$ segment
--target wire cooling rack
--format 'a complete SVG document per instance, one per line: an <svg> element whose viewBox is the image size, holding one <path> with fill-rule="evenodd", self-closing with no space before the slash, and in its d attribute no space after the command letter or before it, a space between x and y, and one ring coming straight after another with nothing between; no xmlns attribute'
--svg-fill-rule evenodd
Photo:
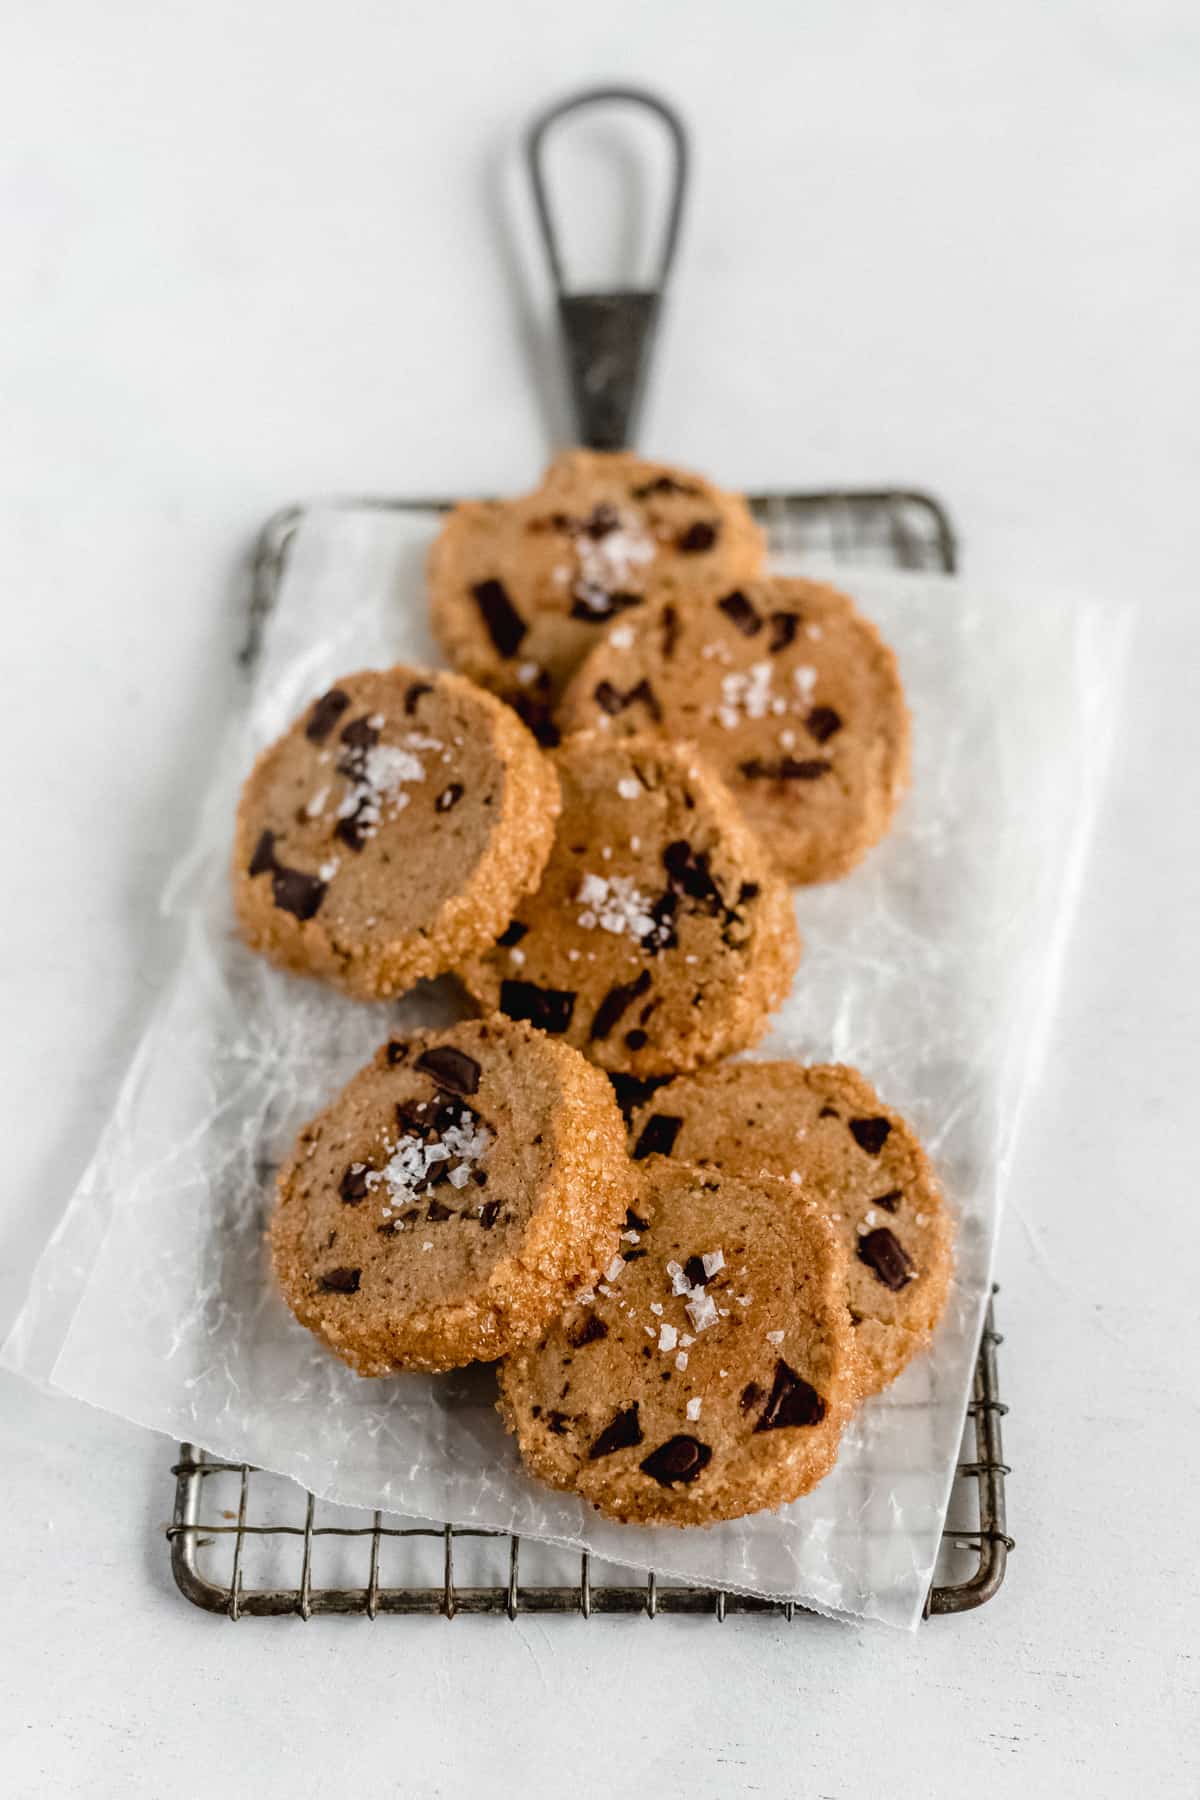
<svg viewBox="0 0 1200 1800"><path fill-rule="evenodd" d="M200 1609L234 1618L257 1616L501 1614L711 1614L720 1620L732 1613L781 1614L790 1620L803 1607L646 1576L506 1533L441 1525L323 1503L289 1480L240 1464L218 1461L186 1442L180 1446L173 1518L167 1530L173 1575L182 1594ZM916 490L895 490L763 494L751 500L773 553L823 561L953 573L958 555L948 516L933 498ZM1006 1534L1005 1482L996 1347L1001 1343L989 1301L942 1546L925 1616L964 1612L991 1600L1003 1582L1012 1541ZM248 633L241 660L253 662L304 506L276 513L260 535L254 558ZM389 510L442 509L448 501L369 499L346 501L347 507Z"/></svg>

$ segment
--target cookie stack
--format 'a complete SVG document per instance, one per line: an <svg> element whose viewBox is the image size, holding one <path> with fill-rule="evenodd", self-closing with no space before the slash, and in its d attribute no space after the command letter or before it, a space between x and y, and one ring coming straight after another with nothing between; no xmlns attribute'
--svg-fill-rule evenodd
<svg viewBox="0 0 1200 1800"><path fill-rule="evenodd" d="M762 537L744 501L689 473L624 454L571 453L557 460L536 493L519 501L464 505L450 514L429 559L433 625L458 674L399 668L344 676L260 757L242 792L233 857L234 904L245 941L280 965L367 1000L397 996L425 977L456 973L482 1016L449 1029L394 1038L302 1134L281 1174L271 1236L278 1281L295 1315L363 1376L500 1359L501 1409L532 1472L619 1519L694 1525L791 1501L829 1472L846 1418L930 1341L952 1272L949 1224L929 1162L909 1129L852 1069L722 1060L755 1044L794 978L801 953L789 885L844 875L887 830L908 774L908 717L893 655L846 597L819 584L764 575Z"/></svg>

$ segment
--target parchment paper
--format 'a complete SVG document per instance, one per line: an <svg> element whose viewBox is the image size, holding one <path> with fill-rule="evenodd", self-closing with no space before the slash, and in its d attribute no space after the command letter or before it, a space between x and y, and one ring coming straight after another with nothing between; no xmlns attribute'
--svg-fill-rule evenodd
<svg viewBox="0 0 1200 1800"><path fill-rule="evenodd" d="M806 949L794 990L756 1054L853 1062L912 1120L930 1149L957 1220L957 1283L933 1350L857 1414L834 1472L812 1495L777 1513L692 1531L617 1526L527 1479L491 1405L490 1377L478 1371L370 1382L355 1377L294 1322L273 1290L262 1238L272 1171L296 1132L398 1023L454 1017L461 1004L450 982L371 1009L270 969L235 940L225 872L237 789L254 753L339 674L401 660L437 661L425 624L422 566L433 518L328 507L309 512L295 537L245 713L231 733L194 845L165 900L186 939L179 974L138 1051L96 1155L43 1257L1 1360L39 1382L226 1457L291 1475L323 1498L583 1546L616 1563L914 1627L931 1578L958 1448L1018 1109L1036 1075L1103 765L1126 624L1111 613L1066 598L989 596L948 578L840 570L836 575L896 647L915 722L913 787L894 833L849 879L795 897Z"/></svg>

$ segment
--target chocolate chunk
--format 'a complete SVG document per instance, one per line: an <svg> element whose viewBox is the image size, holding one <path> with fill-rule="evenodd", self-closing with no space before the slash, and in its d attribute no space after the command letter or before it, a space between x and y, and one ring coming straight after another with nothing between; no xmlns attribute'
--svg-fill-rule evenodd
<svg viewBox="0 0 1200 1800"><path fill-rule="evenodd" d="M435 1199L431 1199L426 1212L426 1219L431 1222L443 1222L453 1216L453 1210Z"/></svg>
<svg viewBox="0 0 1200 1800"><path fill-rule="evenodd" d="M748 779L787 780L815 781L831 769L830 762L817 759L797 759L786 755L774 761L768 761L756 758L741 762L739 766L740 775Z"/></svg>
<svg viewBox="0 0 1200 1800"><path fill-rule="evenodd" d="M609 1077L618 1105L627 1124L631 1121L633 1112L646 1103L655 1091L670 1078L666 1076L639 1078L609 1071Z"/></svg>
<svg viewBox="0 0 1200 1800"><path fill-rule="evenodd" d="M471 592L497 652L501 657L510 658L515 655L526 634L527 626L513 604L503 584L497 579L488 579L473 586Z"/></svg>
<svg viewBox="0 0 1200 1800"><path fill-rule="evenodd" d="M388 1043L386 1052L388 1066L396 1066L404 1062L408 1054L409 1045L398 1040L392 1040Z"/></svg>
<svg viewBox="0 0 1200 1800"><path fill-rule="evenodd" d="M756 635L762 628L763 621L757 610L746 594L740 590L735 590L718 601L718 607L730 620L742 634L748 637Z"/></svg>
<svg viewBox="0 0 1200 1800"><path fill-rule="evenodd" d="M606 994L595 1013L589 1035L592 1041L606 1038L633 1001L648 991L651 984L651 977L648 970L642 970L633 982L615 986Z"/></svg>
<svg viewBox="0 0 1200 1800"><path fill-rule="evenodd" d="M497 940L499 945L505 947L511 947L519 944L528 932L529 926L517 920L513 920Z"/></svg>
<svg viewBox="0 0 1200 1800"><path fill-rule="evenodd" d="M641 1028L634 1028L625 1034L624 1042L629 1051L636 1052L644 1048L648 1040L648 1034Z"/></svg>
<svg viewBox="0 0 1200 1800"><path fill-rule="evenodd" d="M824 743L842 728L843 720L833 707L819 705L811 710L805 722L807 731L818 743Z"/></svg>
<svg viewBox="0 0 1200 1800"><path fill-rule="evenodd" d="M622 1252L622 1260L627 1263L640 1259L645 1257L647 1253L643 1248L632 1248Z"/></svg>
<svg viewBox="0 0 1200 1800"><path fill-rule="evenodd" d="M831 1118L840 1118L840 1114L832 1107L828 1105L824 1105L821 1109L818 1115L818 1119Z"/></svg>
<svg viewBox="0 0 1200 1800"><path fill-rule="evenodd" d="M794 642L800 623L800 614L788 611L776 611L769 615L770 634L768 648L771 653L778 653L789 647Z"/></svg>
<svg viewBox="0 0 1200 1800"><path fill-rule="evenodd" d="M510 1018L527 1021L552 1035L564 1034L570 1027L577 996L574 991L543 988L529 982L506 979L501 982L500 1009Z"/></svg>
<svg viewBox="0 0 1200 1800"><path fill-rule="evenodd" d="M892 1213L896 1212L903 1197L903 1189L896 1188L871 1200L869 1204L873 1207L879 1206Z"/></svg>
<svg viewBox="0 0 1200 1800"><path fill-rule="evenodd" d="M272 893L274 905L292 914L302 922L311 919L319 909L327 891L327 884L318 878L299 871L277 866L272 874Z"/></svg>
<svg viewBox="0 0 1200 1800"><path fill-rule="evenodd" d="M764 1390L758 1383L751 1381L742 1391L739 1400L740 1410L744 1413L749 1412L763 1396Z"/></svg>
<svg viewBox="0 0 1200 1800"><path fill-rule="evenodd" d="M891 1230L885 1227L878 1227L859 1238L857 1252L859 1259L867 1265L881 1282L892 1291L899 1291L915 1277L916 1272L911 1260Z"/></svg>
<svg viewBox="0 0 1200 1800"><path fill-rule="evenodd" d="M361 1272L360 1268L338 1267L319 1275L317 1284L320 1291L353 1294L359 1290Z"/></svg>
<svg viewBox="0 0 1200 1800"><path fill-rule="evenodd" d="M644 595L622 590L608 593L589 583L587 589L588 599L575 598L570 613L573 619L603 624L623 610L643 604Z"/></svg>
<svg viewBox="0 0 1200 1800"><path fill-rule="evenodd" d="M649 1229L649 1222L643 1218L632 1208L626 1208L625 1229L642 1232Z"/></svg>
<svg viewBox="0 0 1200 1800"><path fill-rule="evenodd" d="M641 1443L643 1439L638 1413L638 1404L636 1400L631 1406L617 1413L609 1424L594 1441L588 1451L589 1460L594 1460L622 1449L633 1447Z"/></svg>
<svg viewBox="0 0 1200 1800"><path fill-rule="evenodd" d="M397 1126L402 1135L415 1137L422 1142L430 1142L436 1134L434 1128L433 1121L425 1106L418 1113L415 1103L402 1103L397 1104L395 1111Z"/></svg>
<svg viewBox="0 0 1200 1800"><path fill-rule="evenodd" d="M591 514L582 524L582 534L598 540L610 534L619 528L621 521L617 510L609 502L600 502L595 505Z"/></svg>
<svg viewBox="0 0 1200 1800"><path fill-rule="evenodd" d="M644 677L623 694L608 680L601 681L595 689L593 697L598 705L610 716L615 716L635 704L643 704L656 722L661 722L662 716L660 704L648 680Z"/></svg>
<svg viewBox="0 0 1200 1800"><path fill-rule="evenodd" d="M712 1448L689 1435L680 1434L671 1438L661 1445L639 1464L641 1470L665 1487L678 1483L690 1483L697 1479L712 1458Z"/></svg>
<svg viewBox="0 0 1200 1800"><path fill-rule="evenodd" d="M655 900L650 909L656 932L642 946L656 957L662 950L675 947L678 940L674 922L678 904L678 896L669 889Z"/></svg>
<svg viewBox="0 0 1200 1800"><path fill-rule="evenodd" d="M275 834L269 830L263 830L257 843L248 867L248 874L252 877L276 869L275 853Z"/></svg>
<svg viewBox="0 0 1200 1800"><path fill-rule="evenodd" d="M433 1046L423 1052L416 1062L415 1068L431 1075L446 1088L457 1094L468 1095L477 1093L481 1076L481 1065L458 1047L448 1044Z"/></svg>
<svg viewBox="0 0 1200 1800"><path fill-rule="evenodd" d="M412 716L415 712L418 703L423 695L433 691L433 686L429 683L418 681L410 684L406 690L403 702L404 711L407 716Z"/></svg>
<svg viewBox="0 0 1200 1800"><path fill-rule="evenodd" d="M662 718L661 706L648 680L643 678L628 691L625 697L625 707L635 703L644 705L647 711L656 722L661 722Z"/></svg>
<svg viewBox="0 0 1200 1800"><path fill-rule="evenodd" d="M442 1137L450 1128L461 1125L472 1127L479 1123L478 1115L460 1099L451 1094L439 1093L435 1098L435 1109L432 1122L435 1133Z"/></svg>
<svg viewBox="0 0 1200 1800"><path fill-rule="evenodd" d="M352 751L363 752L372 748L379 742L380 732L378 728L369 722L369 718L365 715L348 724L340 734L340 741L348 745Z"/></svg>
<svg viewBox="0 0 1200 1800"><path fill-rule="evenodd" d="M879 1155L890 1133L891 1127L889 1120L884 1117L855 1118L849 1121L849 1129L855 1140L863 1150L872 1155Z"/></svg>
<svg viewBox="0 0 1200 1800"><path fill-rule="evenodd" d="M478 1215L480 1224L483 1229L488 1230L494 1228L500 1209L500 1201L494 1200L484 1204L481 1208Z"/></svg>
<svg viewBox="0 0 1200 1800"><path fill-rule="evenodd" d="M708 1276L705 1271L702 1259L699 1255L693 1255L686 1260L683 1266L685 1275L691 1287L707 1286Z"/></svg>
<svg viewBox="0 0 1200 1800"><path fill-rule="evenodd" d="M568 1428L568 1418L563 1412L556 1410L549 1410L546 1415L547 1428L554 1434L560 1436L565 1434Z"/></svg>
<svg viewBox="0 0 1200 1800"><path fill-rule="evenodd" d="M751 902L760 894L760 884L749 882L743 882L739 889L736 902L738 908Z"/></svg>
<svg viewBox="0 0 1200 1800"><path fill-rule="evenodd" d="M608 1336L608 1327L596 1312L590 1310L583 1318L567 1329L567 1341L572 1348L580 1348L589 1343L603 1339Z"/></svg>
<svg viewBox="0 0 1200 1800"><path fill-rule="evenodd" d="M354 852L360 852L368 840L371 828L366 819L365 815L369 808L361 802L353 814L339 819L334 828L334 836Z"/></svg>
<svg viewBox="0 0 1200 1800"><path fill-rule="evenodd" d="M648 1119L641 1132L632 1153L634 1160L640 1160L652 1154L670 1155L682 1124L682 1117L655 1113Z"/></svg>
<svg viewBox="0 0 1200 1800"><path fill-rule="evenodd" d="M552 748L559 743L561 734L551 718L548 703L545 699L524 691L505 693L504 698L517 713L543 747Z"/></svg>
<svg viewBox="0 0 1200 1800"><path fill-rule="evenodd" d="M826 1403L813 1387L780 1359L777 1363L773 1385L766 1407L754 1428L756 1433L772 1429L816 1425L825 1416Z"/></svg>
<svg viewBox="0 0 1200 1800"><path fill-rule="evenodd" d="M661 653L664 661L670 660L674 653L678 639L679 627L679 617L675 605L668 605L663 608L662 619L662 642Z"/></svg>
<svg viewBox="0 0 1200 1800"><path fill-rule="evenodd" d="M603 680L595 688L593 697L598 705L611 716L618 714L627 703L624 695L609 681Z"/></svg>
<svg viewBox="0 0 1200 1800"><path fill-rule="evenodd" d="M464 788L460 783L450 783L437 797L435 804L435 810L439 813L446 813L454 808L463 796Z"/></svg>
<svg viewBox="0 0 1200 1800"><path fill-rule="evenodd" d="M718 521L696 521L682 532L676 540L677 548L683 553L696 553L705 552L712 549L718 538L720 526Z"/></svg>
<svg viewBox="0 0 1200 1800"><path fill-rule="evenodd" d="M305 735L311 742L321 742L326 738L342 714L350 704L349 696L338 688L333 688L314 703L305 726Z"/></svg>
<svg viewBox="0 0 1200 1800"><path fill-rule="evenodd" d="M693 485L679 481L669 475L661 474L631 489L631 497L636 500L643 500L656 495L671 495L698 496L701 490Z"/></svg>
<svg viewBox="0 0 1200 1800"><path fill-rule="evenodd" d="M662 857L663 863L672 882L690 899L704 905L707 911L714 916L724 909L723 897L711 873L707 853L694 850L686 840L674 840L664 848Z"/></svg>
<svg viewBox="0 0 1200 1800"><path fill-rule="evenodd" d="M341 1200L346 1204L355 1205L366 1199L369 1191L368 1178L370 1171L367 1165L360 1163L351 1163L345 1170L341 1179L339 1190Z"/></svg>

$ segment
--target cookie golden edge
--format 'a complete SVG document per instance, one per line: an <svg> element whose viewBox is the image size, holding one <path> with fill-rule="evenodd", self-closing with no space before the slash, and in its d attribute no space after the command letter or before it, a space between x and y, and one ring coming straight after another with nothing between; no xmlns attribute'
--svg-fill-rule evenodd
<svg viewBox="0 0 1200 1800"><path fill-rule="evenodd" d="M348 683L363 674L394 674L400 682L421 679L458 693L481 711L504 769L503 805L483 854L465 887L443 905L432 929L388 942L343 943L319 915L305 922L262 907L246 873L259 830L254 810L280 745L299 724L303 714L259 754L242 788L236 818L230 872L238 931L248 947L282 969L328 982L357 999L369 1001L399 997L419 982L449 972L497 939L523 896L536 886L550 853L560 802L557 776L531 733L514 712L484 688L453 672L400 664L387 671L357 671L340 679Z"/></svg>
<svg viewBox="0 0 1200 1800"><path fill-rule="evenodd" d="M497 1015L484 1022L497 1031L532 1046L559 1084L551 1177L523 1233L518 1253L502 1258L489 1275L486 1293L465 1303L435 1303L390 1322L375 1345L360 1341L343 1295L318 1291L302 1248L306 1213L294 1181L327 1117L341 1109L364 1074L389 1066L387 1043L303 1129L278 1175L268 1238L275 1283L296 1319L361 1377L384 1377L408 1371L442 1372L477 1361L495 1361L543 1331L561 1315L575 1290L593 1280L614 1254L637 1185L626 1153L624 1125L607 1079L570 1048L525 1025ZM405 1034L413 1047L440 1043L448 1033L434 1030Z"/></svg>

